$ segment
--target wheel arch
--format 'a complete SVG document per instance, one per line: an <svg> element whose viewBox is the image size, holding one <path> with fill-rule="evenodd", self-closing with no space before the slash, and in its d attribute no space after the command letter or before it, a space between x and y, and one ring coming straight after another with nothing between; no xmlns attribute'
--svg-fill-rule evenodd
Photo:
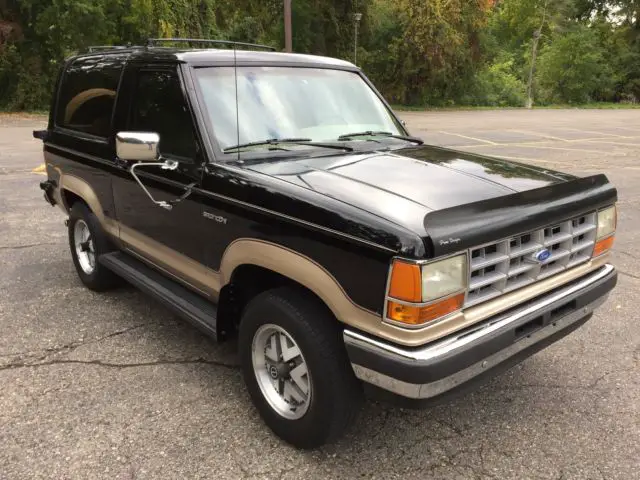
<svg viewBox="0 0 640 480"><path fill-rule="evenodd" d="M296 286L308 292L322 302L339 322L355 326L361 325L368 330L381 320L380 316L355 304L349 297L335 277L322 266L310 258L283 246L256 239L239 239L232 243L224 253L220 270L220 289L219 305L220 311L219 320L221 324L219 328L226 329L230 328L231 324L238 321L243 307L252 298L263 291L285 285ZM242 298L242 290L252 290L251 298Z"/></svg>
<svg viewBox="0 0 640 480"><path fill-rule="evenodd" d="M62 188L60 192L60 196L62 200L64 209L68 214L73 206L78 201L83 203L90 208L88 204L81 196L69 189Z"/></svg>
<svg viewBox="0 0 640 480"><path fill-rule="evenodd" d="M104 211L99 199L93 188L84 180L76 176L65 174L61 174L59 180L59 192L63 207L68 214L74 202L79 201L84 202L97 218L101 226L110 234L116 236L118 235L118 230L117 223L104 215Z"/></svg>

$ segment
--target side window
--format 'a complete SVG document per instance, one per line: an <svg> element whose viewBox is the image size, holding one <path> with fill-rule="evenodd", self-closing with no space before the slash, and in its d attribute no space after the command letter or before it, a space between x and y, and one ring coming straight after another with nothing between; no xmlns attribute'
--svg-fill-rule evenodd
<svg viewBox="0 0 640 480"><path fill-rule="evenodd" d="M111 133L111 122L118 86L124 63L124 59L120 58L98 56L78 59L71 64L64 73L56 113L56 125L66 128L102 137L108 137Z"/></svg>
<svg viewBox="0 0 640 480"><path fill-rule="evenodd" d="M147 70L141 70L138 74L136 88L133 99L129 129L135 131L146 131L155 132L160 135L160 153L189 158L194 158L196 154L196 140L189 110L181 88L179 79L176 71L164 70L153 71Z"/></svg>

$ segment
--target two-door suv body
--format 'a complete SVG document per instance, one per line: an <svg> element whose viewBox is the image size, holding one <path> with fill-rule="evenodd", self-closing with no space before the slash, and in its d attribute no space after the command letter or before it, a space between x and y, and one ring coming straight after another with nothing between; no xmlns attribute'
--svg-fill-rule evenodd
<svg viewBox="0 0 640 480"><path fill-rule="evenodd" d="M48 128L33 134L43 140L48 180L40 184L48 201L66 212L71 254L80 279L94 291L111 288L124 278L218 339L235 336L248 392L267 425L283 438L299 447L314 447L337 437L355 416L364 388L419 403L440 398L502 371L566 335L588 320L616 283L616 271L607 261L616 229L616 190L603 175L581 178L536 167L427 145L410 134L361 71L349 62L322 57L241 49L240 45L196 49L161 46L161 41L144 46L98 50L69 59L62 69L54 94Z"/></svg>

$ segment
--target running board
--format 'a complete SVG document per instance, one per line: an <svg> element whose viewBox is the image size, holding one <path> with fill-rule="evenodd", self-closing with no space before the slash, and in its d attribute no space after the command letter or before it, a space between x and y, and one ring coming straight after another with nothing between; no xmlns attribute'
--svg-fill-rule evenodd
<svg viewBox="0 0 640 480"><path fill-rule="evenodd" d="M145 293L153 297L178 315L196 326L215 339L217 335L216 325L217 307L213 304L185 287L170 279L148 266L141 261L123 252L115 252L99 256L99 262L113 272L138 288Z"/></svg>

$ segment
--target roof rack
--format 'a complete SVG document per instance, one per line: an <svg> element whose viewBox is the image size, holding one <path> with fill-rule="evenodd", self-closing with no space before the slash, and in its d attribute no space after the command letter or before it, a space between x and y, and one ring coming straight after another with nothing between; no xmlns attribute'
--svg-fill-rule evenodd
<svg viewBox="0 0 640 480"><path fill-rule="evenodd" d="M119 50L125 49L132 48L132 45L128 44L130 45L122 46L89 46L88 49L89 53L97 52L98 51Z"/></svg>
<svg viewBox="0 0 640 480"><path fill-rule="evenodd" d="M189 43L195 43L219 45L231 45L235 48L236 46L247 47L272 51L276 51L276 48L270 46L258 44L239 42L224 40L202 39L180 38L149 38L147 41L147 47L160 46L157 44L164 43L178 42Z"/></svg>

